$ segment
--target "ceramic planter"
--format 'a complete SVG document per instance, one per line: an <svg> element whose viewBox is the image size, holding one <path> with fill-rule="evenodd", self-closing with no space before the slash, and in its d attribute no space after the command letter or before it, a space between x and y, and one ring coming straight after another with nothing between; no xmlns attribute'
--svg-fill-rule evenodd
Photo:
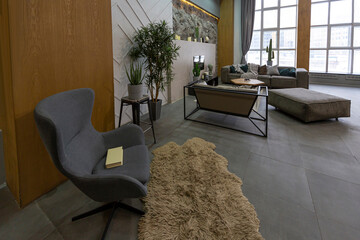
<svg viewBox="0 0 360 240"><path fill-rule="evenodd" d="M157 102L152 102L154 101L150 100L150 108L151 114L153 121L155 121L159 119L161 114L162 100L160 99L158 99Z"/></svg>
<svg viewBox="0 0 360 240"><path fill-rule="evenodd" d="M143 94L143 88L142 84L136 85L134 85L128 84L128 94L130 99L132 99L137 100L142 98Z"/></svg>
<svg viewBox="0 0 360 240"><path fill-rule="evenodd" d="M267 65L270 66L272 66L273 62L274 61L267 61Z"/></svg>

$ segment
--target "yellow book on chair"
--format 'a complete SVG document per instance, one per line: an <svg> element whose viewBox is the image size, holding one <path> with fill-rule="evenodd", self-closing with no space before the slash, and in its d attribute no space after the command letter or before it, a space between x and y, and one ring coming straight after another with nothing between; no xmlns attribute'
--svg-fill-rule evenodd
<svg viewBox="0 0 360 240"><path fill-rule="evenodd" d="M123 146L119 147L108 149L107 154L105 165L106 168L111 168L123 165L123 149L122 147Z"/></svg>

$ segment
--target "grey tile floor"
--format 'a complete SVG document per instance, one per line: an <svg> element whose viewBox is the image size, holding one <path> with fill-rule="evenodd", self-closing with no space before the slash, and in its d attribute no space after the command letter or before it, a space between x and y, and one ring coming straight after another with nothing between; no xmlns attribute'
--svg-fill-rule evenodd
<svg viewBox="0 0 360 240"><path fill-rule="evenodd" d="M352 117L334 120L305 124L270 107L269 112L269 137L265 138L212 126L183 120L183 102L179 101L163 108L162 118L155 124L158 141L156 145L151 145L152 137L150 133L145 135L151 150L170 141L180 144L193 137L199 137L215 143L217 147L216 151L227 158L229 162L229 170L239 176L243 181L243 192L255 207L260 221L260 231L267 240L299 239L350 240L360 239L360 88L312 85L311 89L352 99ZM0 189L0 239L99 239L109 213L106 212L72 223L70 217L100 205L86 197L69 182L66 182L23 209L19 209L7 188ZM137 225L139 217L124 210L118 211L110 228L108 239L137 239ZM203 113L198 116L248 129L252 126L248 123L229 116ZM132 199L133 204L139 207L141 203Z"/></svg>

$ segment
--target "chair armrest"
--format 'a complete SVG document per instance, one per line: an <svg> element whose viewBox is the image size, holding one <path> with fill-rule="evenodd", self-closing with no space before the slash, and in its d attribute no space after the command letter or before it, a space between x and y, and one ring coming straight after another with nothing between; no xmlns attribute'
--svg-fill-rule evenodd
<svg viewBox="0 0 360 240"><path fill-rule="evenodd" d="M102 133L105 143L106 147L108 148L112 148L116 147L123 146L123 148L126 148L137 145L145 145L145 140L143 130L138 126L134 124L128 124L108 132Z"/></svg>
<svg viewBox="0 0 360 240"><path fill-rule="evenodd" d="M309 87L309 75L307 70L303 68L297 68L296 70L297 86L298 87L304 88L308 89Z"/></svg>
<svg viewBox="0 0 360 240"><path fill-rule="evenodd" d="M147 192L147 187L141 183L137 180L129 176L123 175L108 175L104 176L94 175L88 175L86 176L72 178L71 181L83 192L92 199L96 201L102 202L106 202L117 201L126 198L140 198L146 196Z"/></svg>
<svg viewBox="0 0 360 240"><path fill-rule="evenodd" d="M230 72L230 66L225 66L221 68L221 82L224 83L231 83L229 77L228 79L228 75Z"/></svg>

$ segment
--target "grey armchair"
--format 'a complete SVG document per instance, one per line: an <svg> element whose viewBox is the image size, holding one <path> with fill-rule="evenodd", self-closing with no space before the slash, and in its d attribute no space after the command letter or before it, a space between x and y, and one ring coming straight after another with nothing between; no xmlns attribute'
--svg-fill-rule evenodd
<svg viewBox="0 0 360 240"><path fill-rule="evenodd" d="M109 132L101 133L95 130L91 123L91 116L94 100L94 92L90 89L77 89L53 95L39 102L34 111L35 120L41 137L56 167L67 177L84 193L95 201L110 203L86 213L77 216L72 219L74 221L111 208L112 212L105 227L102 237L104 239L114 213L117 208L121 207L139 214L145 214L141 211L119 201L126 198L140 198L147 195L147 184L150 174L150 162L147 148L144 142L144 137L142 129L135 125L127 125ZM105 163L107 149L123 145L124 151L124 165L106 170Z"/></svg>

